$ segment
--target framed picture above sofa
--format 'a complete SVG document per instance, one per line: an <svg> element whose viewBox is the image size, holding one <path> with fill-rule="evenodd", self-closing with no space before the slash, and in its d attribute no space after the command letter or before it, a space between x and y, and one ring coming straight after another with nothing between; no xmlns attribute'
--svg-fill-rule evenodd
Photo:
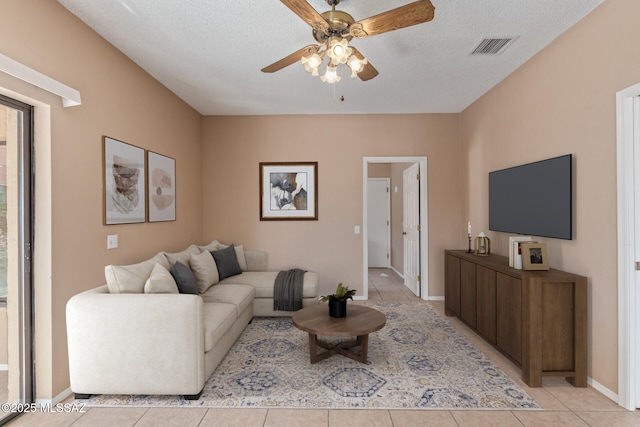
<svg viewBox="0 0 640 427"><path fill-rule="evenodd" d="M104 225L146 222L145 163L145 150L141 148L104 136L103 141L103 173L104 183L103 187L104 197Z"/></svg>
<svg viewBox="0 0 640 427"><path fill-rule="evenodd" d="M175 159L170 158L150 151L147 152L148 186L148 222L171 221L176 221L176 185Z"/></svg>
<svg viewBox="0 0 640 427"><path fill-rule="evenodd" d="M318 220L318 162L261 162L259 166L260 172L260 220Z"/></svg>

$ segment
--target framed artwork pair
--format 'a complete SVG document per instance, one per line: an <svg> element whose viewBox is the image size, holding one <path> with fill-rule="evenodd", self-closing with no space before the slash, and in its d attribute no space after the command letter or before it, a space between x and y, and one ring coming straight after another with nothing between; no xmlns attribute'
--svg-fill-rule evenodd
<svg viewBox="0 0 640 427"><path fill-rule="evenodd" d="M168 221L175 221L176 214L175 160L170 158L109 137L103 136L103 165L104 225Z"/></svg>

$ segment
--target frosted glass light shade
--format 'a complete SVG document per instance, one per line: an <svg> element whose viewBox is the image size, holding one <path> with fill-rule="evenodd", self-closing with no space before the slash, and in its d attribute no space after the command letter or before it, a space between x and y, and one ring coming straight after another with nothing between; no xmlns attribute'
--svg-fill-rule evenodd
<svg viewBox="0 0 640 427"><path fill-rule="evenodd" d="M334 64L343 64L347 62L347 60L353 51L348 45L348 41L344 38L340 39L334 36L329 42L329 46L327 52L333 63Z"/></svg>
<svg viewBox="0 0 640 427"><path fill-rule="evenodd" d="M358 59L355 55L351 55L348 59L347 64L352 71L351 78L357 77L357 74L363 71L364 67L368 62L369 61L365 58L361 59L363 60Z"/></svg>
<svg viewBox="0 0 640 427"><path fill-rule="evenodd" d="M321 76L320 78L323 82L330 83L336 83L340 81L341 77L337 75L337 67L335 66L327 66L326 72L325 75Z"/></svg>

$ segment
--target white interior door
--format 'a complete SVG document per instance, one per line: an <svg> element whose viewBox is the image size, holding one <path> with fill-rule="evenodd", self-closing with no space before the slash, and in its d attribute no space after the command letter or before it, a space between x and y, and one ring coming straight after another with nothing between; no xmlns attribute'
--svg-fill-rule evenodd
<svg viewBox="0 0 640 427"><path fill-rule="evenodd" d="M389 178L370 178L368 181L368 197L367 204L368 222L367 226L368 248L368 264L369 268L385 268L389 267L390 259L390 196L389 190L390 182Z"/></svg>
<svg viewBox="0 0 640 427"><path fill-rule="evenodd" d="M420 296L420 195L419 165L417 163L403 171L403 236L404 258L404 283L416 296Z"/></svg>

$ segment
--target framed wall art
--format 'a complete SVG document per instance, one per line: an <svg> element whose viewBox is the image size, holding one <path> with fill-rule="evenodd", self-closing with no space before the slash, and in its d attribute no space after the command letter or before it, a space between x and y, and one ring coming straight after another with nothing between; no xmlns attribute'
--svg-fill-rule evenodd
<svg viewBox="0 0 640 427"><path fill-rule="evenodd" d="M171 221L176 221L176 210L175 159L171 158L149 151L147 153L147 166L148 174L147 181L148 189L148 222Z"/></svg>
<svg viewBox="0 0 640 427"><path fill-rule="evenodd" d="M103 141L104 213L104 224L109 225L115 224L138 223L146 221L145 165L145 150L141 148L104 136Z"/></svg>
<svg viewBox="0 0 640 427"><path fill-rule="evenodd" d="M318 220L318 162L295 162L273 163L261 162L259 166L260 172L260 220Z"/></svg>
<svg viewBox="0 0 640 427"><path fill-rule="evenodd" d="M535 243L521 243L522 259L522 264L523 270L549 270L549 266L547 252L547 248L545 243Z"/></svg>

